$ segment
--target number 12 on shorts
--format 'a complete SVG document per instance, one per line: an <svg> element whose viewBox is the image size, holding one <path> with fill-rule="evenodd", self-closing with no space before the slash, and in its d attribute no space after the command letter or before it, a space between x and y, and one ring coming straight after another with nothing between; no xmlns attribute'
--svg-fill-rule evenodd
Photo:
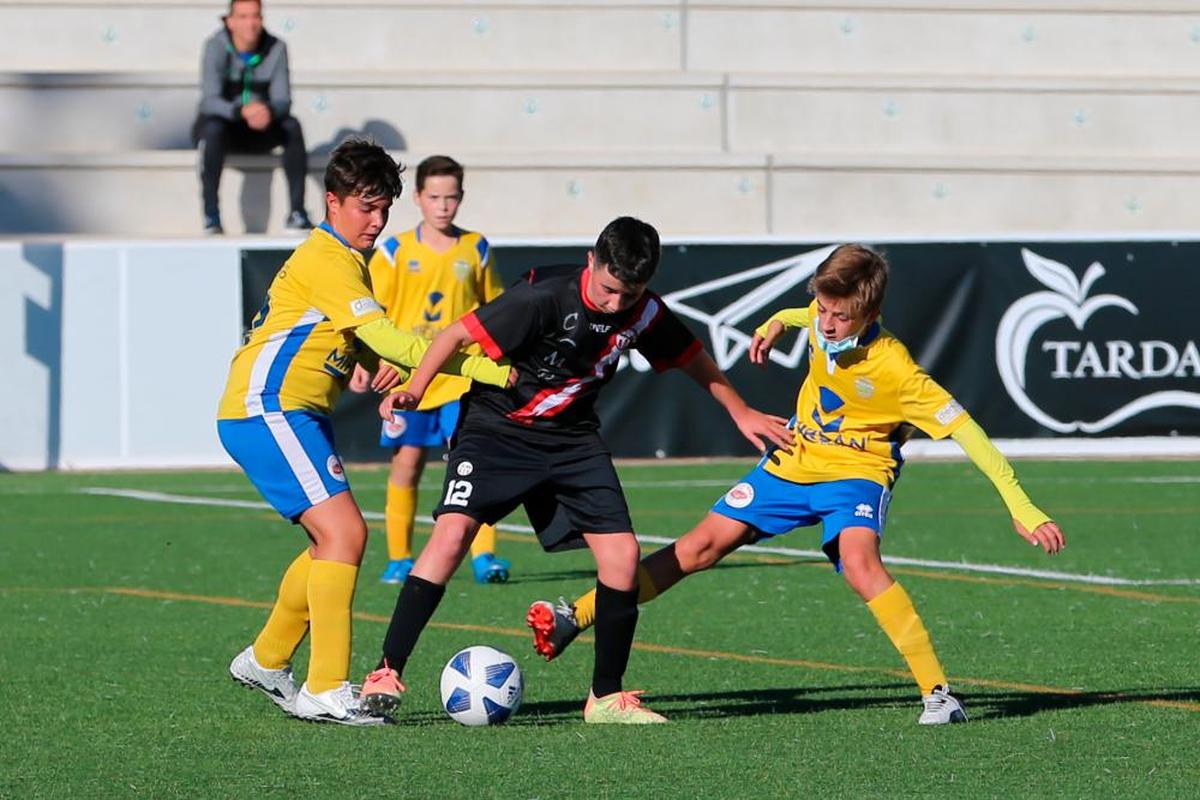
<svg viewBox="0 0 1200 800"><path fill-rule="evenodd" d="M450 480L447 484L447 491L442 505L451 506L466 506L473 490L473 485L471 481L465 480Z"/></svg>

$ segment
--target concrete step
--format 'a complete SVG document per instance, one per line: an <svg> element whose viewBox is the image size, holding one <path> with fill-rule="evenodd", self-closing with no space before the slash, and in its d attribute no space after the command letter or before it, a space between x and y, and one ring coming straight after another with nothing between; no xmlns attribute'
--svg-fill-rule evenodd
<svg viewBox="0 0 1200 800"><path fill-rule="evenodd" d="M680 3L619 3L608 0L574 0L570 2L435 2L358 0L344 4L287 0L264 4L265 27L288 42L293 68L350 72L441 68L470 70L557 69L582 70L673 69L681 65ZM47 2L0 3L0 70L27 71L145 70L148 64L167 71L198 70L203 40L219 27L226 2L133 2L115 3L51 0Z"/></svg>
<svg viewBox="0 0 1200 800"><path fill-rule="evenodd" d="M1196 55L1200 32L1194 0L907 0L851 0L833 5L825 0L678 0L674 2L631 2L627 0L480 0L434 3L427 0L361 0L336 6L322 0L278 0L265 5L266 26L289 43L295 68L346 71L458 69L465 70L696 70L706 72L818 72L849 74L907 73L1197 76L1200 68ZM0 70L31 71L144 70L148 65L167 70L195 70L203 39L216 28L224 3L193 0L105 2L54 0L35 2L0 1Z"/></svg>
<svg viewBox="0 0 1200 800"><path fill-rule="evenodd" d="M995 156L988 158L847 153L808 157L789 155L474 153L458 153L468 171L469 194L460 222L497 237L593 236L598 225L619 214L641 215L670 236L789 235L819 240L900 236L946 236L1018 233L1104 233L1188 230L1200 215L1200 158L1127 158ZM62 233L129 236L194 235L201 225L194 152L162 151L115 154L0 154L1 233ZM286 187L275 158L234 156L221 187L225 222L229 232L279 233L286 210ZM393 213L393 230L412 225L417 219L406 193ZM321 158L315 157L310 178L309 209L319 213ZM414 164L427 153L397 153L405 163Z"/></svg>
<svg viewBox="0 0 1200 800"><path fill-rule="evenodd" d="M1005 154L1186 157L1195 152L1195 132L1200 129L1200 83L1190 78L1137 78L991 77L888 74L863 76L680 72L601 73L371 73L296 73L294 113L302 120L310 150L325 152L350 131L367 131L380 143L397 150L430 151L757 153L924 153L978 156ZM0 73L0 151L120 152L130 150L187 148L198 94L192 75L179 73Z"/></svg>

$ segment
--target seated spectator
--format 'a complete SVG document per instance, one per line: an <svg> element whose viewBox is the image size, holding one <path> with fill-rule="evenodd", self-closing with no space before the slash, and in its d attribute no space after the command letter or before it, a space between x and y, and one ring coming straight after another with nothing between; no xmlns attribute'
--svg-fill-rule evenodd
<svg viewBox="0 0 1200 800"><path fill-rule="evenodd" d="M202 97L192 137L200 148L202 193L205 233L223 234L217 190L227 151L265 153L277 146L283 147L282 161L289 188L290 212L284 224L288 229L305 230L313 227L303 206L308 157L299 121L290 115L291 97L288 57L286 43L264 30L261 0L231 0L223 27L205 42L201 70Z"/></svg>

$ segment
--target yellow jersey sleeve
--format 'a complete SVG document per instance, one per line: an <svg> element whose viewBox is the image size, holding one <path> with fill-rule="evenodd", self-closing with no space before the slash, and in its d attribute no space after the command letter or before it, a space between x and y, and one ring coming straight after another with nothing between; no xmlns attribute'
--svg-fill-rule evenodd
<svg viewBox="0 0 1200 800"><path fill-rule="evenodd" d="M803 308L783 309L774 314L756 329L755 333L761 336L766 336L771 322L778 322L784 327L785 331L792 328L808 328L811 323L811 306Z"/></svg>
<svg viewBox="0 0 1200 800"><path fill-rule="evenodd" d="M480 304L489 302L499 296L503 291L498 274L495 268L491 247L485 238L480 237L481 244L478 249L481 255L477 273L477 285L479 286Z"/></svg>
<svg viewBox="0 0 1200 800"><path fill-rule="evenodd" d="M951 434L971 418L952 395L935 381L914 361L906 349L900 347L891 355L897 388L897 397L902 417L934 439L942 439Z"/></svg>
<svg viewBox="0 0 1200 800"><path fill-rule="evenodd" d="M311 302L329 321L336 331L350 330L384 316L383 309L375 297L364 270L353 259L340 259L313 267L321 272L314 275L311 285Z"/></svg>
<svg viewBox="0 0 1200 800"><path fill-rule="evenodd" d="M377 301L386 309L390 307L390 301L396 290L396 272L393 255L398 245L396 237L390 237L375 250L369 262L368 267L373 293Z"/></svg>
<svg viewBox="0 0 1200 800"><path fill-rule="evenodd" d="M1011 517L1017 520L1028 531L1033 531L1044 523L1050 521L1050 517L1034 505L1019 484L1010 463L994 445L979 425L968 417L953 434L954 439L979 470L990 480L1000 495Z"/></svg>

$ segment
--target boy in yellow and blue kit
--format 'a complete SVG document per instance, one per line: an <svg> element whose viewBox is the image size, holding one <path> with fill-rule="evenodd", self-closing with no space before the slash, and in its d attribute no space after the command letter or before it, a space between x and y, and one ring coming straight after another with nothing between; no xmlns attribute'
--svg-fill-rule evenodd
<svg viewBox="0 0 1200 800"><path fill-rule="evenodd" d="M427 340L397 330L373 296L361 249L370 248L386 224L389 208L402 189L401 169L380 146L352 139L333 150L325 175L327 218L291 255L274 278L243 344L234 355L218 414L217 428L221 443L261 494L283 517L302 526L310 542L287 568L267 623L253 642L235 657L228 668L235 681L262 691L288 714L308 720L359 726L384 724L387 719L363 709L348 681L352 602L367 531L334 446L329 415L355 364L362 361L374 370L381 355L401 374L417 363L428 348ZM502 387L510 380L510 369L485 358L459 354L448 369ZM291 677L291 658L305 636L311 634L311 655L306 682L298 690Z"/></svg>
<svg viewBox="0 0 1200 800"><path fill-rule="evenodd" d="M922 725L967 721L961 702L951 694L929 636L909 596L883 566L879 549L892 489L903 463L899 449L915 426L936 440L951 436L1000 492L1019 535L1053 555L1066 544L1061 529L1023 493L1009 464L957 401L915 363L904 346L877 321L889 274L885 259L865 247L843 244L820 265L808 287L817 297L807 308L779 311L757 330L749 350L752 362L764 364L775 341L789 327L809 330L809 370L796 399L795 446L791 453L769 452L754 469L718 500L702 522L675 542L645 558L639 577L639 601L646 602L692 573L708 568L741 545L822 522L822 549L864 601L909 666L923 697ZM527 615L537 651L549 660L557 656L593 620L594 597L590 592L572 604L535 601Z"/></svg>
<svg viewBox="0 0 1200 800"><path fill-rule="evenodd" d="M449 156L437 155L425 159L417 166L415 200L423 220L414 228L382 241L369 263L375 297L398 328L430 340L465 314L502 293L488 241L482 234L457 227L454 222L463 197L463 167ZM384 509L389 561L380 579L384 584L403 584L413 566L412 540L417 500L417 487L425 465L427 449L446 446L459 423L460 398L471 385L467 378L441 374L433 381L417 409L396 411L392 419L383 422L379 446L393 450ZM496 533L492 525L483 526L471 547L473 576L478 583L502 583L508 580L511 564L495 557ZM350 388L360 391L367 389L366 376L359 371ZM467 352L482 354L477 347Z"/></svg>

